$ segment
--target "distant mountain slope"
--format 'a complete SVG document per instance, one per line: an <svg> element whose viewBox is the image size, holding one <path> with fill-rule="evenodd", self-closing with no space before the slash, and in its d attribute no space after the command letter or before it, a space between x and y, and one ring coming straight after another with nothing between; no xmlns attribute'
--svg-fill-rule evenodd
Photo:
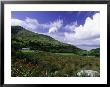
<svg viewBox="0 0 110 87"><path fill-rule="evenodd" d="M49 36L44 35L32 32L23 28L24 27L18 26L11 26L11 36L12 44L12 48L16 49L20 49L26 47L28 47L34 50L38 50L52 52L64 52L69 53L67 52L71 53L69 52L77 53L77 51L83 51L75 46L69 44L63 43L57 40L56 40L53 38Z"/></svg>
<svg viewBox="0 0 110 87"><path fill-rule="evenodd" d="M90 50L91 51L100 52L100 48L98 48Z"/></svg>
<svg viewBox="0 0 110 87"><path fill-rule="evenodd" d="M90 55L98 56L99 58L100 54L100 48L98 48L90 50Z"/></svg>

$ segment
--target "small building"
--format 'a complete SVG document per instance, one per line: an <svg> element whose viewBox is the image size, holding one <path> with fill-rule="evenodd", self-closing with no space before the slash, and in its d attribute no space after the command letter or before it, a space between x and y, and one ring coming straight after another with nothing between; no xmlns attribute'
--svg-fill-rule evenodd
<svg viewBox="0 0 110 87"><path fill-rule="evenodd" d="M30 50L30 48L22 48L22 50Z"/></svg>

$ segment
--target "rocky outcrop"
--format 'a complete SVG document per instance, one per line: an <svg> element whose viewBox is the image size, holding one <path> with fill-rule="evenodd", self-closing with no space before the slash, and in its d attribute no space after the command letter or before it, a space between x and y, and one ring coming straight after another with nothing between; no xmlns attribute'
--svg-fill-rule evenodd
<svg viewBox="0 0 110 87"><path fill-rule="evenodd" d="M99 77L100 75L101 74L97 71L91 70L79 70L81 71L77 72L77 76L80 77Z"/></svg>

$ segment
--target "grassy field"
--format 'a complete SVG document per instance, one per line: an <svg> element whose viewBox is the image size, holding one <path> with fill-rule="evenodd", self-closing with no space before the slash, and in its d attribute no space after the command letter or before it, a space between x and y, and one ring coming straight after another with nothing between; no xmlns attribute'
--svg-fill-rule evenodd
<svg viewBox="0 0 110 87"><path fill-rule="evenodd" d="M100 58L89 58L77 56L73 54L63 53L52 53L48 52L32 51L21 51L16 54L16 57L12 57L12 71L11 73L12 77L17 77L15 76L22 77L67 77L67 76L71 77L75 77L77 72L80 70L84 69L95 70L99 72L100 70Z"/></svg>
<svg viewBox="0 0 110 87"><path fill-rule="evenodd" d="M76 56L76 54L72 53L56 53L54 54L60 55L71 56Z"/></svg>

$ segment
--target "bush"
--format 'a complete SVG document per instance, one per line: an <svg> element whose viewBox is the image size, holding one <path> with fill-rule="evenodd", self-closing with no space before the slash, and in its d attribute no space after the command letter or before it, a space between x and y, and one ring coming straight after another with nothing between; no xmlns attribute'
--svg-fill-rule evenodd
<svg viewBox="0 0 110 87"><path fill-rule="evenodd" d="M20 51L16 52L16 58L21 59L26 59L27 62L31 62L35 64L37 63L37 61L38 57L36 56L35 52L25 52Z"/></svg>

